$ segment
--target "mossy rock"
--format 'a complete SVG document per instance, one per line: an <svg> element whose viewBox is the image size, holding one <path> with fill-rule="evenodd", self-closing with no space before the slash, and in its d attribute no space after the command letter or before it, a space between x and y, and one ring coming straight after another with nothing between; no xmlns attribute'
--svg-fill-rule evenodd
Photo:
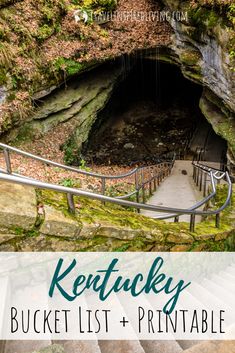
<svg viewBox="0 0 235 353"><path fill-rule="evenodd" d="M192 51L188 50L188 51L181 52L180 57L181 62L186 65L191 66L192 66L196 65L201 58L201 53L198 51Z"/></svg>

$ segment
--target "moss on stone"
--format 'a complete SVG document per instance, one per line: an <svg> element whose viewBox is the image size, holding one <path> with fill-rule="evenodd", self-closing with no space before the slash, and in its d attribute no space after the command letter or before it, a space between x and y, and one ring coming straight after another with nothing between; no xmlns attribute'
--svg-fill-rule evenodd
<svg viewBox="0 0 235 353"><path fill-rule="evenodd" d="M224 251L233 249L234 245L234 218L231 219L231 214L233 210L232 206L228 207L221 215L221 226L219 229L215 228L215 221L214 217L208 217L208 219L196 225L195 233L190 233L188 223L167 223L163 221L157 221L126 210L121 206L109 204L104 205L100 202L84 198L75 198L76 202L80 205L79 210L76 215L77 220L86 228L89 224L97 229L93 236L87 239L85 238L78 239L75 243L76 251L102 251L108 251L112 250L119 251L150 251L157 243L171 248L178 244L185 245L189 243L188 247L188 251L194 251L201 248L207 251ZM65 195L47 191L43 191L41 195L40 201L67 212L67 205ZM215 207L219 207L223 203L226 196L226 187L221 185L218 190ZM124 233L129 239L122 239ZM105 229L105 237L102 229Z"/></svg>
<svg viewBox="0 0 235 353"><path fill-rule="evenodd" d="M187 65L192 66L196 65L201 58L201 56L200 52L195 51L191 51L187 50L189 51L183 51L185 52L181 53L180 58L182 63Z"/></svg>
<svg viewBox="0 0 235 353"><path fill-rule="evenodd" d="M199 105L201 110L203 114L206 118L211 124L213 128L216 133L217 134L221 136L228 142L229 148L233 155L235 156L235 122L233 118L234 117L228 118L224 113L223 111L219 109L220 108L207 98L204 94L200 100L200 104Z"/></svg>

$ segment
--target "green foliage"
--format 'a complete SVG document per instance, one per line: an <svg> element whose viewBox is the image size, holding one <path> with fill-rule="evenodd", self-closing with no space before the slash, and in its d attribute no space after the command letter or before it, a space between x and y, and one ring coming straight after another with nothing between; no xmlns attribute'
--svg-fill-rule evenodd
<svg viewBox="0 0 235 353"><path fill-rule="evenodd" d="M11 80L12 78L12 86L15 90L16 89L18 85L18 81L16 77L14 76L12 76Z"/></svg>
<svg viewBox="0 0 235 353"><path fill-rule="evenodd" d="M101 7L103 10L108 11L112 11L116 8L117 4L117 1L115 0L95 0L93 1L94 5L94 6Z"/></svg>
<svg viewBox="0 0 235 353"><path fill-rule="evenodd" d="M15 234L19 236L24 234L24 232L23 228L19 227L13 227L12 230Z"/></svg>
<svg viewBox="0 0 235 353"><path fill-rule="evenodd" d="M7 81L6 70L4 69L0 69L0 85L4 85Z"/></svg>
<svg viewBox="0 0 235 353"><path fill-rule="evenodd" d="M229 7L227 15L229 19L232 23L234 26L235 24L235 2L233 5L232 3Z"/></svg>
<svg viewBox="0 0 235 353"><path fill-rule="evenodd" d="M39 236L39 231L35 229L28 231L24 234L28 237L34 237Z"/></svg>
<svg viewBox="0 0 235 353"><path fill-rule="evenodd" d="M1 43L0 44L0 66L4 67L6 69L10 68L12 65L13 53L11 45L5 42Z"/></svg>
<svg viewBox="0 0 235 353"><path fill-rule="evenodd" d="M59 71L61 70L65 72L70 76L71 76L80 72L84 67L84 65L72 59L68 59L61 57L55 61L54 66L58 72Z"/></svg>
<svg viewBox="0 0 235 353"><path fill-rule="evenodd" d="M231 50L230 52L230 56L231 58L235 58L235 50Z"/></svg>
<svg viewBox="0 0 235 353"><path fill-rule="evenodd" d="M68 187L74 187L74 183L73 179L67 178L66 178L64 179L59 183L63 186Z"/></svg>
<svg viewBox="0 0 235 353"><path fill-rule="evenodd" d="M195 9L192 9L190 12L190 18L194 26L200 26L199 30L201 29L202 31L206 29L207 28L213 28L218 22L220 17L218 13L212 9L210 9L203 7L199 7Z"/></svg>
<svg viewBox="0 0 235 353"><path fill-rule="evenodd" d="M90 171L90 168L86 166L86 161L83 159L81 159L79 164L79 168L86 171Z"/></svg>
<svg viewBox="0 0 235 353"><path fill-rule="evenodd" d="M52 23L55 17L54 13L53 8L47 5L46 5L42 7L41 10L43 17L43 21L45 21L45 23Z"/></svg>
<svg viewBox="0 0 235 353"><path fill-rule="evenodd" d="M50 37L54 32L54 28L46 24L43 25L43 26L38 29L37 34L37 39L41 42Z"/></svg>
<svg viewBox="0 0 235 353"><path fill-rule="evenodd" d="M108 31L107 31L103 29L101 29L99 33L101 36L106 38L110 36L109 35Z"/></svg>
<svg viewBox="0 0 235 353"><path fill-rule="evenodd" d="M78 5L85 9L90 9L102 11L114 11L117 5L117 0L72 0L72 2L74 5Z"/></svg>
<svg viewBox="0 0 235 353"><path fill-rule="evenodd" d="M131 244L128 243L124 244L121 246L113 250L115 252L123 252L127 251L130 247L130 245Z"/></svg>
<svg viewBox="0 0 235 353"><path fill-rule="evenodd" d="M72 136L72 138L71 139L64 144L63 143L62 147L61 147L64 152L64 162L69 165L74 164L76 165L80 159L80 154L78 153L76 144Z"/></svg>

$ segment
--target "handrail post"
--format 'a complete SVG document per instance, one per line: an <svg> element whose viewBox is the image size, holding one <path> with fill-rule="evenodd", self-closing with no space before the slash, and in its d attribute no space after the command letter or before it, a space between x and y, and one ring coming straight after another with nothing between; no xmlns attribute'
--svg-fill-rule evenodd
<svg viewBox="0 0 235 353"><path fill-rule="evenodd" d="M8 174L12 174L12 169L11 164L10 153L8 149L4 149L4 156L6 165L6 169Z"/></svg>
<svg viewBox="0 0 235 353"><path fill-rule="evenodd" d="M149 196L153 195L152 194L152 176L151 169L149 166Z"/></svg>
<svg viewBox="0 0 235 353"><path fill-rule="evenodd" d="M204 180L203 193L204 198L206 196L207 182L207 173L205 173L204 176Z"/></svg>
<svg viewBox="0 0 235 353"><path fill-rule="evenodd" d="M156 171L154 167L154 180L153 178L154 184L154 193L157 189L156 180Z"/></svg>
<svg viewBox="0 0 235 353"><path fill-rule="evenodd" d="M195 183L195 174L196 168L194 164L193 167L193 179Z"/></svg>
<svg viewBox="0 0 235 353"><path fill-rule="evenodd" d="M145 184L144 175L144 171L142 168L141 172L142 186L141 184L142 188L142 196L143 202L145 205L146 200L145 193Z"/></svg>
<svg viewBox="0 0 235 353"><path fill-rule="evenodd" d="M73 194L67 193L66 195L67 197L68 209L71 214L75 214L75 207Z"/></svg>
<svg viewBox="0 0 235 353"><path fill-rule="evenodd" d="M216 228L220 228L220 214L218 214L220 213L216 214Z"/></svg>
<svg viewBox="0 0 235 353"><path fill-rule="evenodd" d="M138 178L139 178L138 170L136 170L135 175L135 181L136 197L136 202L139 203L139 182ZM140 209L138 207L137 212L140 213Z"/></svg>
<svg viewBox="0 0 235 353"><path fill-rule="evenodd" d="M199 178L200 170L201 169L197 168L196 182L196 186L200 185L199 184Z"/></svg>
<svg viewBox="0 0 235 353"><path fill-rule="evenodd" d="M136 200L139 204L139 188L138 173L138 169L135 173L135 188L137 192L136 193Z"/></svg>
<svg viewBox="0 0 235 353"><path fill-rule="evenodd" d="M101 179L101 191L102 195L105 195L106 184L106 180L103 176ZM102 202L105 206L105 202L103 201Z"/></svg>
<svg viewBox="0 0 235 353"><path fill-rule="evenodd" d="M102 195L105 195L106 181L104 177L102 178L101 179L101 191Z"/></svg>
<svg viewBox="0 0 235 353"><path fill-rule="evenodd" d="M201 173L200 182L199 191L202 191L202 187L203 177L203 172L201 169Z"/></svg>
<svg viewBox="0 0 235 353"><path fill-rule="evenodd" d="M195 218L196 218L195 214L191 214L190 219L190 232L194 232L195 230Z"/></svg>

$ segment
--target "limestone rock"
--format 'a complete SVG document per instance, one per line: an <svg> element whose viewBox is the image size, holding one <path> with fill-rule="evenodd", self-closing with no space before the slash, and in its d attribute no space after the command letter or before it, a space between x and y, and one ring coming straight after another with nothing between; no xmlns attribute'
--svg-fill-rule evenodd
<svg viewBox="0 0 235 353"><path fill-rule="evenodd" d="M201 243L203 244L199 244L192 249L192 252L201 252L206 250L207 246L207 244L205 243Z"/></svg>
<svg viewBox="0 0 235 353"><path fill-rule="evenodd" d="M1 206L0 211L0 226L7 228L17 227L22 228L25 230L30 230L34 225L36 221L37 215L37 204L35 191L33 188L11 183L5 182L0 182L0 202Z"/></svg>
<svg viewBox="0 0 235 353"><path fill-rule="evenodd" d="M163 245L158 245L154 246L151 250L151 252L167 252L169 250L169 246Z"/></svg>
<svg viewBox="0 0 235 353"><path fill-rule="evenodd" d="M45 219L40 229L40 232L45 235L49 235L60 236L71 238L76 238L79 236L81 229L81 225L76 220L71 217L64 215L64 213L63 212L52 207L47 205L44 206L45 214Z"/></svg>
<svg viewBox="0 0 235 353"><path fill-rule="evenodd" d="M224 233L220 233L215 236L215 241L219 241L222 240L227 239L230 234L229 232L222 232Z"/></svg>
<svg viewBox="0 0 235 353"><path fill-rule="evenodd" d="M193 243L194 241L193 237L188 234L184 233L180 233L176 234L172 233L167 236L167 242L172 243L181 244L179 243L184 244Z"/></svg>
<svg viewBox="0 0 235 353"><path fill-rule="evenodd" d="M179 59L177 63L181 65L182 71L185 76L206 86L220 98L233 111L235 111L234 80L234 72L232 69L232 64L228 49L229 39L228 29L223 24L220 18L214 26L209 26L207 22L200 25L201 31L198 29L199 25L194 24L190 15L187 20L177 21L174 18L170 18L170 23L174 31L171 48ZM191 10L190 6L190 2L177 2L169 0L164 0L165 5L172 10L184 11Z"/></svg>
<svg viewBox="0 0 235 353"><path fill-rule="evenodd" d="M189 250L191 246L189 245L177 245L173 246L170 250L172 252L185 252L189 251Z"/></svg>
<svg viewBox="0 0 235 353"><path fill-rule="evenodd" d="M79 238L90 238L94 237L98 233L100 226L99 224L90 225L88 224L83 224L83 226L79 236L81 237Z"/></svg>
<svg viewBox="0 0 235 353"><path fill-rule="evenodd" d="M95 73L87 73L86 78L81 78L67 87L67 88L54 91L46 97L43 104L38 109L29 122L29 120L18 129L12 131L12 135L16 134L20 137L26 135L31 138L35 137L39 137L54 128L59 124L70 120L74 127L77 127L79 131L76 135L85 133L85 138L82 138L82 143L86 139L92 125L97 116L97 113L103 108L113 89L117 80L121 73L121 68L114 69L116 70L105 69ZM84 128L87 126L88 131ZM81 125L83 129L79 129Z"/></svg>
<svg viewBox="0 0 235 353"><path fill-rule="evenodd" d="M215 236L215 234L203 234L203 237L200 235L195 234L194 237L196 240L200 241L204 240L202 241L209 240L214 240Z"/></svg>
<svg viewBox="0 0 235 353"><path fill-rule="evenodd" d="M98 235L103 236L109 238L115 238L125 240L133 240L136 236L141 235L141 231L137 230L121 228L116 227L112 226L103 226L103 225L99 228Z"/></svg>
<svg viewBox="0 0 235 353"><path fill-rule="evenodd" d="M15 234L1 234L0 232L0 245L6 242L8 242L8 241L13 239L17 237Z"/></svg>

